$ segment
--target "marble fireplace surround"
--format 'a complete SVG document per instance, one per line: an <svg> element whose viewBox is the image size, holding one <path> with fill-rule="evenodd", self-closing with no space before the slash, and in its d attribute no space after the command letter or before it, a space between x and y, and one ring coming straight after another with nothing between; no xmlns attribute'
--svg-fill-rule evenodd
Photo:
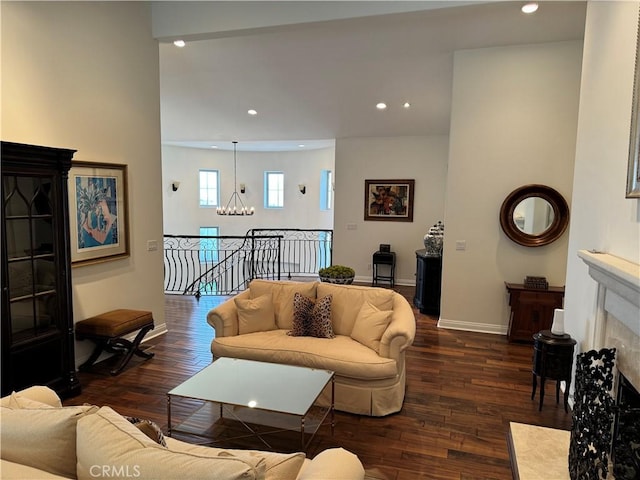
<svg viewBox="0 0 640 480"><path fill-rule="evenodd" d="M636 389L640 390L640 302L640 265L609 254L580 250L577 255L588 265L589 275L598 283L596 301L587 337L582 345L582 351L613 347L617 348L616 367L633 384ZM568 456L570 432L561 430L511 422L508 441L514 480L556 480L569 479Z"/></svg>
<svg viewBox="0 0 640 480"><path fill-rule="evenodd" d="M640 265L609 254L580 250L577 255L588 265L589 275L598 283L595 310L589 335L582 349L584 350L616 347L616 367L636 389L640 391L640 320Z"/></svg>

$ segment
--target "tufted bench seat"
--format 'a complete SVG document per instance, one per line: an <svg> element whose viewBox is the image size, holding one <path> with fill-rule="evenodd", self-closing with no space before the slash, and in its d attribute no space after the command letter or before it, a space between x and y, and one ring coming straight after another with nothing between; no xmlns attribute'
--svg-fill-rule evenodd
<svg viewBox="0 0 640 480"><path fill-rule="evenodd" d="M75 333L78 340L88 339L93 341L96 345L88 360L79 367L82 372L89 369L103 352L118 353L124 355L117 367L111 370L111 375L116 375L122 371L134 354L147 359L152 358L154 354L142 351L139 347L142 340L148 331L154 328L152 313L148 311L125 309L117 309L75 323ZM139 331L133 341L121 337L135 331Z"/></svg>

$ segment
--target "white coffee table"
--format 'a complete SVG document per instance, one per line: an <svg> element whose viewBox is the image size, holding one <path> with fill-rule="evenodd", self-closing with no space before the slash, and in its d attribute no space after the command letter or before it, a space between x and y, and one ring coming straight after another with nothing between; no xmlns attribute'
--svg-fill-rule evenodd
<svg viewBox="0 0 640 480"><path fill-rule="evenodd" d="M167 393L167 432L170 437L173 432L181 432L199 436L208 436L197 432L192 428L182 428L187 422L172 427L172 399L179 398L197 400L219 405L218 419L226 416L237 420L268 447L272 448L263 436L291 429L292 423L282 422L283 416L299 420L301 447L304 451L323 422L330 416L332 435L335 426L334 403L334 391L335 387L333 371L223 357L218 359L190 378ZM316 401L328 384L331 384L331 404L318 412ZM277 428L259 432L250 425L257 423ZM267 412L256 416L256 411Z"/></svg>

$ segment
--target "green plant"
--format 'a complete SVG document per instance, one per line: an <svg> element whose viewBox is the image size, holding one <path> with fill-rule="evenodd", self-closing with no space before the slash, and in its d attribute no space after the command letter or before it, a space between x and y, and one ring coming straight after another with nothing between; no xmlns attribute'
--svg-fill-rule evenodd
<svg viewBox="0 0 640 480"><path fill-rule="evenodd" d="M332 266L320 269L318 273L320 277L337 278L350 278L355 276L355 271L350 267L339 265L332 265Z"/></svg>

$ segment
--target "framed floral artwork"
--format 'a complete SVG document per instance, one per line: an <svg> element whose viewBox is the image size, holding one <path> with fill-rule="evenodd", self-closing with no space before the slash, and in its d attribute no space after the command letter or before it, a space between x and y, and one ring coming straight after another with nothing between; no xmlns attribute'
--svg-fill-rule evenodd
<svg viewBox="0 0 640 480"><path fill-rule="evenodd" d="M114 260L129 256L128 206L127 187L127 166L122 164L108 164L79 161L73 161L69 176L69 200L72 267Z"/></svg>

